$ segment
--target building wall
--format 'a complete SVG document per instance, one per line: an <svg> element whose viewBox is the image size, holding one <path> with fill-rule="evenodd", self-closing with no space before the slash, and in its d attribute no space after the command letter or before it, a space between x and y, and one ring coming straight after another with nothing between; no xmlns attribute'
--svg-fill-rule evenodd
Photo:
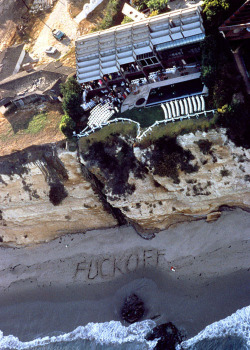
<svg viewBox="0 0 250 350"><path fill-rule="evenodd" d="M78 24L79 23L88 16L88 14L92 12L98 5L102 3L103 0L90 0L90 2L84 5L83 8L82 12L77 16L76 15L75 20Z"/></svg>

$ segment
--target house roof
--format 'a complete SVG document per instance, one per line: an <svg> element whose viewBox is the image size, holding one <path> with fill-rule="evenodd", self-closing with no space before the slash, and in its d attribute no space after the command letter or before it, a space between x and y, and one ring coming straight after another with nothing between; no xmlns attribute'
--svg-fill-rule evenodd
<svg viewBox="0 0 250 350"><path fill-rule="evenodd" d="M48 95L52 94L57 96L60 95L60 84L64 82L69 75L75 74L75 69L70 67L63 66L60 62L55 62L55 63L39 66L37 70L29 73L25 71L12 75L0 82L0 106L4 105L9 102L17 99L25 97L32 94L39 94Z"/></svg>
<svg viewBox="0 0 250 350"><path fill-rule="evenodd" d="M14 71L21 54L23 50L24 44L18 44L20 45L15 45L6 49L1 52L0 53L0 82L6 78L12 75Z"/></svg>
<svg viewBox="0 0 250 350"><path fill-rule="evenodd" d="M173 42L185 38L190 39L190 38L204 33L204 28L202 23L201 10L200 6L195 5L189 8L173 11L148 18L142 20L113 27L106 30L96 32L85 35L77 39L75 43L77 72L77 78L79 83L83 83L101 78L106 74L114 73L120 70L120 66L127 63L136 62L138 55L149 53L153 54L155 49L158 50L159 45Z"/></svg>
<svg viewBox="0 0 250 350"><path fill-rule="evenodd" d="M21 97L31 92L40 91L45 91L47 92L50 88L50 86L54 86L60 79L60 82L64 82L68 76L75 73L75 69L58 64L50 64L38 67L38 69L34 71L29 73L25 71L18 73L7 78L0 82L0 90L7 90L12 91L16 95Z"/></svg>
<svg viewBox="0 0 250 350"><path fill-rule="evenodd" d="M250 0L247 0L244 4L227 19L219 28L219 30L224 32L227 38L232 40L241 38L244 39L250 38Z"/></svg>
<svg viewBox="0 0 250 350"><path fill-rule="evenodd" d="M12 100L13 98L14 96L15 98L15 93L13 91L7 90L0 90L0 106L2 106L6 104Z"/></svg>

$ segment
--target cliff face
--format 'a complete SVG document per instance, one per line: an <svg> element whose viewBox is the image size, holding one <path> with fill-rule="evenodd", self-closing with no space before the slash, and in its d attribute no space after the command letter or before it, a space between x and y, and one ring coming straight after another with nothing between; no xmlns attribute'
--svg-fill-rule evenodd
<svg viewBox="0 0 250 350"><path fill-rule="evenodd" d="M123 182L119 183L119 172L115 173L115 195L112 191L110 169L104 171L98 162L89 159L82 153L80 158L82 164L79 163L77 152L70 152L58 146L35 146L14 154L0 158L0 239L3 243L24 244L36 243L52 239L62 234L114 226L126 221L119 220L122 216L142 230L160 230L178 222L206 217L212 212L218 211L222 205L237 206L246 209L250 209L250 155L248 150L237 147L229 141L223 132L211 131L205 134L200 133L183 135L178 138L178 144L185 150L191 152L192 156L187 165L194 167L191 172L177 168L178 181L173 177L157 175L152 163L153 147L147 148L132 147L132 139L128 147L120 143L119 149L108 150L108 155L120 158L119 151L124 146L134 170L124 167L124 159L120 162ZM123 186L123 193L119 193L119 186Z"/></svg>
<svg viewBox="0 0 250 350"><path fill-rule="evenodd" d="M118 196L113 194L107 184L110 180L105 172L96 164L85 159L84 154L81 160L104 184L108 200L112 206L120 209L130 222L136 224L138 229L147 230L161 230L175 223L207 217L208 220L218 217L219 213L215 215L209 213L218 211L221 206L236 206L247 209L250 207L250 165L249 161L250 157L249 150L238 147L229 141L223 130L219 132L213 130L206 133L187 134L178 137L177 141L184 151L190 151L192 159L184 165L194 167L192 171L182 171L181 166L177 167L178 181L170 177L156 175L154 166L152 166L152 158L158 156L154 154L154 146L144 149L137 147L133 148L134 155L142 167L147 169L141 178L136 175L134 171L129 172L128 183L134 188L134 192ZM163 161L157 158L157 162ZM151 154L151 161L148 159Z"/></svg>
<svg viewBox="0 0 250 350"><path fill-rule="evenodd" d="M69 152L54 146L36 146L0 159L0 207L1 211L0 220L0 237L3 242L22 244L36 243L52 239L60 235L71 232L80 232L89 229L108 227L117 225L117 220L105 210L98 196L93 190L90 183L83 178L76 152Z"/></svg>
<svg viewBox="0 0 250 350"><path fill-rule="evenodd" d="M198 132L194 135L190 134L179 137L178 142L185 150L189 150L195 158L189 162L197 166L198 170L191 173L185 173L184 171L178 170L179 183L175 183L175 181L168 177L155 175L153 170L151 170L144 181L136 181L136 189L134 193L126 199L124 204L131 210L125 213L130 219L145 229L163 229L176 222L195 219L205 217L210 213L219 210L220 206L238 206L246 209L250 207L250 183L249 181L250 165L249 161L250 157L249 151L236 147L233 143L229 142L224 133L219 133L213 130L205 134ZM197 143L201 140L209 140L212 144L208 153L204 155ZM144 163L146 162L145 151L140 151L138 148L135 152L138 158ZM122 206L120 202L113 204L113 205ZM133 179L131 176L130 180L132 183Z"/></svg>

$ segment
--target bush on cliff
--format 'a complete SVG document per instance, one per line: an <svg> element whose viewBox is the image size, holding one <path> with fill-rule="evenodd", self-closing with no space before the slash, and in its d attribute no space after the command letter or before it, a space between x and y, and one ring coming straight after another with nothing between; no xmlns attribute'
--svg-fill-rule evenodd
<svg viewBox="0 0 250 350"><path fill-rule="evenodd" d="M76 124L72 118L68 115L67 114L63 115L61 120L59 128L67 138L71 138L75 129Z"/></svg>
<svg viewBox="0 0 250 350"><path fill-rule="evenodd" d="M113 135L104 142L95 142L89 146L89 150L81 154L86 162L87 160L87 167L95 166L99 168L101 178L105 184L108 191L110 191L112 195L117 196L129 194L133 193L136 185L128 183L130 172L133 172L135 177L139 178L143 178L146 170L137 160L134 155L132 145L115 135Z"/></svg>
<svg viewBox="0 0 250 350"><path fill-rule="evenodd" d="M57 205L59 205L68 195L67 191L65 189L63 184L58 182L59 183L54 183L50 184L50 188L49 197L51 203L56 206Z"/></svg>
<svg viewBox="0 0 250 350"><path fill-rule="evenodd" d="M189 150L184 150L177 142L176 138L172 138L162 137L154 142L154 149L148 152L148 156L150 160L150 164L154 169L154 174L162 177L164 176L172 178L174 181L174 183L179 183L178 169L186 173L190 173L198 171L198 165L193 165L189 162L195 158Z"/></svg>

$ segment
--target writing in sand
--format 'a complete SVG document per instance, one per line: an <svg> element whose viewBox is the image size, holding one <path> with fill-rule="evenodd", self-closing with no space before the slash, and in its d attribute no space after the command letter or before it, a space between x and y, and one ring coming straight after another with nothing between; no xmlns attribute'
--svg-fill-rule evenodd
<svg viewBox="0 0 250 350"><path fill-rule="evenodd" d="M75 277L79 277L86 280L96 280L114 278L114 277L132 272L142 268L155 268L159 267L164 264L164 260L165 250L151 249L143 249L135 252L131 252L127 253L120 257L108 255L96 258L83 258L83 260L77 264L75 275Z"/></svg>

